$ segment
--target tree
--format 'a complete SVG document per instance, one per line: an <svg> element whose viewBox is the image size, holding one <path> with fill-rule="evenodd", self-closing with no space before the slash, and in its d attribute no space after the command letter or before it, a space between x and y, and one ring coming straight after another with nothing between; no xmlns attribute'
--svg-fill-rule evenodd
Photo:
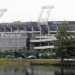
<svg viewBox="0 0 75 75"><path fill-rule="evenodd" d="M75 57L75 35L74 35L70 36L70 37L67 41L66 39L67 43L67 50L68 48L67 52L69 55L73 57L74 55Z"/></svg>
<svg viewBox="0 0 75 75"><path fill-rule="evenodd" d="M42 55L43 58L48 58L47 52L43 52Z"/></svg>
<svg viewBox="0 0 75 75"><path fill-rule="evenodd" d="M44 51L43 49L38 52L42 53L44 52Z"/></svg>
<svg viewBox="0 0 75 75"><path fill-rule="evenodd" d="M26 51L24 53L26 57L32 54L32 52L28 50L24 50Z"/></svg>
<svg viewBox="0 0 75 75"><path fill-rule="evenodd" d="M18 55L18 53L15 48L14 55L17 59Z"/></svg>
<svg viewBox="0 0 75 75"><path fill-rule="evenodd" d="M0 51L0 57L4 56L3 55L3 52Z"/></svg>
<svg viewBox="0 0 75 75"><path fill-rule="evenodd" d="M25 47L23 47L22 50L23 52L28 49Z"/></svg>
<svg viewBox="0 0 75 75"><path fill-rule="evenodd" d="M36 58L39 58L39 52L36 50L34 50L34 56L36 56Z"/></svg>
<svg viewBox="0 0 75 75"><path fill-rule="evenodd" d="M68 28L66 23L62 23L61 26L60 25L57 31L57 35L55 36L56 38L56 40L54 40L54 48L53 49L56 54L56 56L61 58L62 65L63 63L64 60L62 60L66 57L68 57L73 53L71 51L73 47L72 45L71 47L72 41L71 39L73 39L73 41L75 41L73 37L72 38L71 33ZM70 52L71 52L71 53L70 54Z"/></svg>
<svg viewBox="0 0 75 75"><path fill-rule="evenodd" d="M4 56L9 55L8 49L7 51L6 49L3 53Z"/></svg>

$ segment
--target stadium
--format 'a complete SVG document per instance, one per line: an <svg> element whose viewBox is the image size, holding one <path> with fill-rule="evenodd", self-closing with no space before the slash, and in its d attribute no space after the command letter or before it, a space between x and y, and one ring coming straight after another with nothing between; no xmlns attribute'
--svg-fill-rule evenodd
<svg viewBox="0 0 75 75"><path fill-rule="evenodd" d="M61 24L62 23L65 21L50 21L49 23L48 21L48 26L46 25L40 25L40 26L36 23L38 22L20 22L6 23L0 23L0 50L2 51L6 50L10 50L11 51L17 49L15 50L20 50L24 47L25 47L29 50L42 50L40 49L46 50L48 49L49 51L52 47L53 49L53 39L55 39L55 35L57 34L57 30ZM75 34L75 21L66 21L68 27L72 34Z"/></svg>
<svg viewBox="0 0 75 75"><path fill-rule="evenodd" d="M54 47L53 44L53 40L57 39L55 37L56 34L57 36L57 31L60 25L64 22L66 22L68 27L72 34L75 34L75 21L48 21L48 20L50 13L51 9L55 7L51 6L50 6L46 7L48 6L44 7L46 6L42 7L42 9L39 17L37 22L23 22L17 21L9 23L0 23L0 51L6 51L4 50L12 51L16 50L19 51L24 47L28 49L26 50L52 50L50 49ZM47 13L47 17L45 18L41 18L42 14L44 9L49 9Z"/></svg>

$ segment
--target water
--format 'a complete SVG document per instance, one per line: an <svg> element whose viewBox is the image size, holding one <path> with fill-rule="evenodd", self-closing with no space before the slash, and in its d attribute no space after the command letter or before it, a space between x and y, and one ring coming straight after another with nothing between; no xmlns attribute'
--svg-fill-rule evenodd
<svg viewBox="0 0 75 75"><path fill-rule="evenodd" d="M1 64L0 69L0 75L75 75L75 67L61 67L47 66L27 66L29 67L23 66L8 66L10 65L6 66L2 66Z"/></svg>

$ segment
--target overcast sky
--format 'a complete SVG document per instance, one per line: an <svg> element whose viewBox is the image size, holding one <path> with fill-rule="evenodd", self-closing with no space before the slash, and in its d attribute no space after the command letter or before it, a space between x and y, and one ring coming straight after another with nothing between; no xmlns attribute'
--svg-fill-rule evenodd
<svg viewBox="0 0 75 75"><path fill-rule="evenodd" d="M8 11L4 12L4 14L0 19L0 23L4 21L5 22L20 21L24 22L32 20L30 21L37 21L38 18L41 11L41 7L43 6L47 6L54 5L55 7L55 8L51 10L50 16L48 20L50 21L54 20L52 21L64 21L64 17L66 21L75 21L75 0L0 0L0 9L2 9L6 8L7 10Z"/></svg>

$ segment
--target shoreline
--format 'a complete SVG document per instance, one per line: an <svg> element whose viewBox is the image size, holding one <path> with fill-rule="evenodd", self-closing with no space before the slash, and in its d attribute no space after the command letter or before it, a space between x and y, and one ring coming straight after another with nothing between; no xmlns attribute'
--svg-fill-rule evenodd
<svg viewBox="0 0 75 75"><path fill-rule="evenodd" d="M62 65L60 60L56 60L48 59L19 59L5 58L0 58L0 65L20 65L31 66L35 65L38 66L36 65L49 66L75 66L75 61L64 61L64 64Z"/></svg>

